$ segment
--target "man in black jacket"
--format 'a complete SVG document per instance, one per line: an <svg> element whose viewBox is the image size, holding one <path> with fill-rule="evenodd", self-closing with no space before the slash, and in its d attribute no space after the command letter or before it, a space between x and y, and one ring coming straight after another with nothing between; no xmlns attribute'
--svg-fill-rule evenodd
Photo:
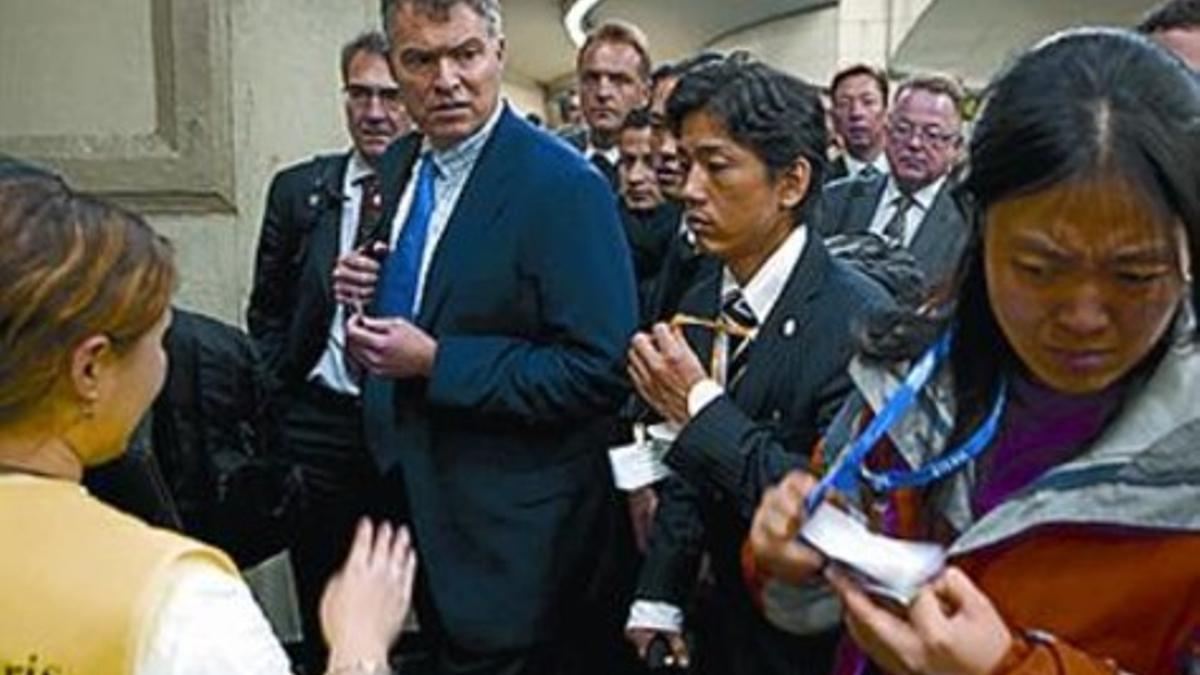
<svg viewBox="0 0 1200 675"><path fill-rule="evenodd" d="M310 499L292 549L307 640L317 650L320 643L316 606L325 580L345 551L355 519L368 506L365 500L377 478L363 439L360 393L361 368L345 356L345 309L335 306L329 277L339 256L376 242L382 198L375 165L392 141L408 129L408 119L387 60L387 40L380 32L364 33L343 48L341 63L346 120L354 146L349 152L318 157L279 172L271 183L257 254L254 283L247 316L249 329L266 363L273 392L280 400L285 435L294 461L302 470Z"/></svg>
<svg viewBox="0 0 1200 675"><path fill-rule="evenodd" d="M677 433L664 459L675 472L664 485L628 626L630 638L643 652L656 633L667 637L677 658L687 656L680 635L683 603L695 578L701 550L709 552L719 615L703 636L708 648L694 664L704 672L744 675L828 671L837 639L833 622L804 635L787 634L769 625L753 604L741 579L740 549L761 490L792 466L805 466L805 457L851 386L844 369L854 350L853 334L860 320L892 306L884 289L832 256L807 223L816 209L825 165L826 136L823 111L815 88L760 63L734 56L719 64L685 74L668 102L668 119L678 134L687 177L682 193L688 225L704 250L720 261L721 268L701 278L682 299L679 319L635 336L629 349L630 374L640 394Z"/></svg>

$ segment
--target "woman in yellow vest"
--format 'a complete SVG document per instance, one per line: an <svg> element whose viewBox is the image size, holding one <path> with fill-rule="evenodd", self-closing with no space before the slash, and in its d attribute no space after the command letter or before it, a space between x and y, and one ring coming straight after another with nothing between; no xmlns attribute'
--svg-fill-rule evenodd
<svg viewBox="0 0 1200 675"><path fill-rule="evenodd" d="M134 214L71 190L55 178L31 175L0 181L0 453L0 672L27 675L289 673L287 659L230 560L220 551L174 533L153 528L90 497L79 483L84 469L117 457L163 383L166 361L161 342L170 320L170 303L177 276L170 245ZM346 565L327 590L321 614L331 649L329 673L387 673L386 654L407 612L415 563L406 531L362 524Z"/></svg>

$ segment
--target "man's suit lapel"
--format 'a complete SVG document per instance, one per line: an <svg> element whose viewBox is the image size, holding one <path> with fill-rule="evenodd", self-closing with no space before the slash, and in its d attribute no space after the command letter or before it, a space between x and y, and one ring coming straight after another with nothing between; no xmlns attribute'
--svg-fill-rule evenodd
<svg viewBox="0 0 1200 675"><path fill-rule="evenodd" d="M472 263L463 257L471 255L478 240L476 233L494 223L498 214L513 196L508 184L519 174L505 159L520 155L518 145L521 121L505 108L477 160L430 261L417 320L418 325L428 328L434 325L450 291L453 275L448 272L455 269L464 269Z"/></svg>
<svg viewBox="0 0 1200 675"><path fill-rule="evenodd" d="M341 218L344 198L343 185L350 155L346 154L317 167L311 191L304 197L315 211L309 241L308 260L315 270L322 289L322 299L332 304L332 271L338 256L341 230Z"/></svg>
<svg viewBox="0 0 1200 675"><path fill-rule="evenodd" d="M952 195L952 186L949 179L939 191L929 211L918 230L910 246L910 250L925 271L928 277L940 275L941 271L955 263L949 259L960 247L959 241L966 236L965 224ZM930 282L937 281L929 277Z"/></svg>
<svg viewBox="0 0 1200 675"><path fill-rule="evenodd" d="M843 218L844 228L840 228L839 232L846 234L857 234L867 232L871 224L886 186L887 175L878 175L867 179L854 179L853 184L849 186L845 211Z"/></svg>
<svg viewBox="0 0 1200 675"><path fill-rule="evenodd" d="M823 282L829 262L828 254L819 237L810 231L803 253L791 272L780 297L760 327L757 337L749 348L749 361L742 379L732 389L733 398L741 409L752 415L769 401L775 399L774 391L784 385L795 390L796 380L802 378L805 337L810 329L811 318L814 313L809 308Z"/></svg>

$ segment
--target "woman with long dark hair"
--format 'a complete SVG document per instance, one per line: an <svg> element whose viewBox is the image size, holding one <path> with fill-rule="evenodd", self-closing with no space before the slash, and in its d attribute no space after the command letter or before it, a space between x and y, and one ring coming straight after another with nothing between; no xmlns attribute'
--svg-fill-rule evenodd
<svg viewBox="0 0 1200 675"><path fill-rule="evenodd" d="M749 539L767 590L812 583L825 560L796 535L830 483L864 511L876 527L898 537L936 540L947 547L951 566L920 588L906 608L888 607L835 567L826 574L843 604L845 624L861 652L885 671L910 673L1097 672L1178 673L1197 666L1200 641L1200 360L1190 268L1200 245L1200 90L1187 68L1149 41L1125 31L1087 29L1057 34L1022 55L990 86L971 144L971 163L963 191L975 214L973 244L964 259L953 303L936 303L922 316L896 317L870 331L863 352L850 369L858 389L826 437L815 464L831 467L825 480L798 471L765 495ZM871 449L858 441L873 429L887 433Z"/></svg>

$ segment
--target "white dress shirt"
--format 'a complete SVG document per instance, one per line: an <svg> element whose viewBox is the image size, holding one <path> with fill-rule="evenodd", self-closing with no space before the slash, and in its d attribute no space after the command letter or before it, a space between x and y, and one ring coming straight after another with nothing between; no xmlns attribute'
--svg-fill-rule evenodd
<svg viewBox="0 0 1200 675"><path fill-rule="evenodd" d="M309 377L309 381L318 381L328 389L356 397L359 393L359 387L354 378L350 376L345 364L345 324L347 319L344 307L339 303L335 308L328 335L325 349ZM339 258L352 250L357 231L362 199L362 189L361 180L375 174L374 170L358 152L354 150L349 159L342 186L342 208L339 237Z"/></svg>
<svg viewBox="0 0 1200 675"><path fill-rule="evenodd" d="M847 167L848 177L857 177L867 165L872 166L878 174L886 176L890 174L890 165L887 160L886 153L881 151L871 162L864 162L854 157L848 153L843 154L843 159Z"/></svg>
<svg viewBox="0 0 1200 675"><path fill-rule="evenodd" d="M919 228L947 179L943 176L913 194L913 203L908 209L905 215L904 235L901 242L904 247L909 247L916 236ZM898 201L902 194L894 178L889 176L868 231L884 238L884 230L898 207Z"/></svg>

